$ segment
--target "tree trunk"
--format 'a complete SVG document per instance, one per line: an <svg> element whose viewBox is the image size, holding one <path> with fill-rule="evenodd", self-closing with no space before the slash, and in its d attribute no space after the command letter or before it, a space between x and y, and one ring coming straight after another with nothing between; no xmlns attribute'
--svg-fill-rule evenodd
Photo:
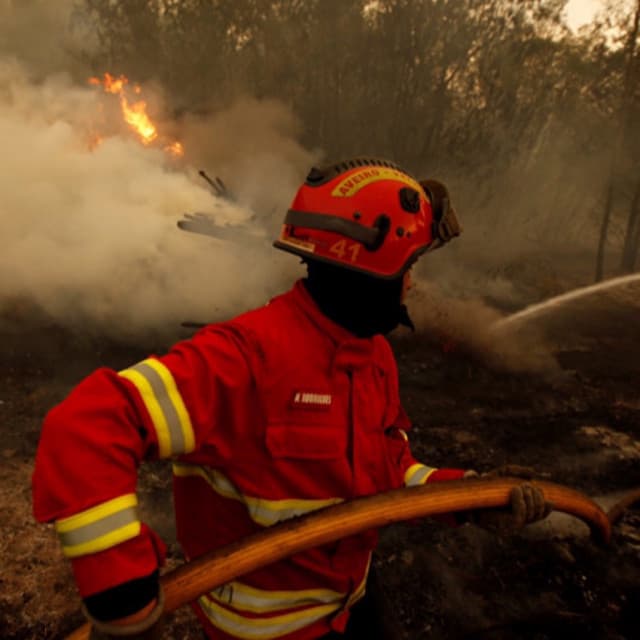
<svg viewBox="0 0 640 640"><path fill-rule="evenodd" d="M623 271L628 273L634 271L638 248L638 241L640 234L640 181L638 181L632 200L626 229L621 266Z"/></svg>
<svg viewBox="0 0 640 640"><path fill-rule="evenodd" d="M621 121L616 142L612 151L609 178L601 227L596 262L596 272L595 277L596 281L602 280L604 273L604 261L605 249L612 209L614 190L614 183L618 159L627 130L631 113L632 96L633 90L632 75L638 34L640 22L640 0L637 1L632 27L629 33L626 64L624 77L623 94L621 99L620 110Z"/></svg>
<svg viewBox="0 0 640 640"><path fill-rule="evenodd" d="M604 264L605 248L611 214L614 189L613 170L610 176L605 202L603 217L600 232L596 265L596 273L595 278L597 282L602 281L604 274Z"/></svg>
<svg viewBox="0 0 640 640"><path fill-rule="evenodd" d="M630 245L630 252L629 259L630 271L634 271L638 265L638 256L640 252L640 197L636 203L635 217L636 215L636 222ZM640 194L640 187L639 192Z"/></svg>

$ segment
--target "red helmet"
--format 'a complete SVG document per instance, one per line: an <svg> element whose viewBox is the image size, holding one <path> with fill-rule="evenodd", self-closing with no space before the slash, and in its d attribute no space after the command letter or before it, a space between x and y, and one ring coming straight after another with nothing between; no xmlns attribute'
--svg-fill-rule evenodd
<svg viewBox="0 0 640 640"><path fill-rule="evenodd" d="M420 182L394 164L384 160L358 158L322 169L312 168L286 215L280 236L273 246L306 258L330 263L381 278L396 278L402 275L423 252L440 246L460 233L460 227L450 205L448 193L443 184L433 180Z"/></svg>

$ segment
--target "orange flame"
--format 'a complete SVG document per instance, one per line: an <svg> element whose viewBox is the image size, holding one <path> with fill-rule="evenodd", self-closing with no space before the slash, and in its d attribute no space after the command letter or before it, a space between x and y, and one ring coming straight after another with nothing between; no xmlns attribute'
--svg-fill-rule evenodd
<svg viewBox="0 0 640 640"><path fill-rule="evenodd" d="M144 145L149 145L158 138L158 130L147 113L147 103L143 100L130 102L126 94L126 88L129 82L128 78L123 75L116 77L106 71L102 79L95 77L89 78L88 83L94 86L101 86L105 92L118 96L123 117L126 122L137 134ZM184 148L180 142L175 141L164 146L165 151L177 157L184 155ZM136 95L141 95L141 88L137 84L131 88Z"/></svg>
<svg viewBox="0 0 640 640"><path fill-rule="evenodd" d="M167 152L177 157L180 157L184 155L184 147L178 140L172 143L165 146L164 149Z"/></svg>
<svg viewBox="0 0 640 640"><path fill-rule="evenodd" d="M143 144L147 145L157 138L158 134L155 126L151 121L146 112L146 101L139 101L130 105L125 96L121 95L120 99L123 115L125 120L139 135Z"/></svg>
<svg viewBox="0 0 640 640"><path fill-rule="evenodd" d="M123 95L125 85L128 84L128 79L122 75L117 78L106 72L103 81L96 77L89 78L89 83L95 86L102 86L105 92L117 95Z"/></svg>
<svg viewBox="0 0 640 640"><path fill-rule="evenodd" d="M89 137L88 145L90 150L92 151L98 147L103 142L103 137L99 134L95 132L92 132Z"/></svg>

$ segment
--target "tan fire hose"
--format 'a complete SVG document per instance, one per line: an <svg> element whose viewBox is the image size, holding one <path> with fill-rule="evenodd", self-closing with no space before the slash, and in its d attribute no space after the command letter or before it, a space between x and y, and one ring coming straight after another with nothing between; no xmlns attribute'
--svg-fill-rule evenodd
<svg viewBox="0 0 640 640"><path fill-rule="evenodd" d="M631 491L624 496L608 510L607 515L611 525L615 524L619 518L623 515L624 511L640 500L640 488Z"/></svg>
<svg viewBox="0 0 640 640"><path fill-rule="evenodd" d="M165 597L165 611L171 612L192 601L209 591L240 576L300 552L370 529L374 529L402 521L441 514L507 506L510 501L510 490L524 482L522 478L497 478L443 482L396 490L357 499L316 511L308 515L286 521L204 555L179 567L161 578ZM555 510L575 516L587 523L598 542L607 543L610 539L612 523L621 515L622 510L640 498L640 489L626 497L611 509L608 515L592 500L578 491L546 481L526 480L542 489L546 500L552 503ZM66 640L87 640L91 628L86 624L70 635Z"/></svg>

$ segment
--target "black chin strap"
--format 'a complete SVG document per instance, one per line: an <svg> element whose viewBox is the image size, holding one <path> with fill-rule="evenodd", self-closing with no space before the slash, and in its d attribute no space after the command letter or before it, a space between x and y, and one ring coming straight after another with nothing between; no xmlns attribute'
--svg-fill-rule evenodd
<svg viewBox="0 0 640 640"><path fill-rule="evenodd" d="M406 305L401 304L402 278L391 280L383 280L328 264L308 261L308 277L305 281L305 286L324 314L339 325L361 338L367 338L377 334L387 334L401 324L414 330Z"/></svg>
<svg viewBox="0 0 640 640"><path fill-rule="evenodd" d="M408 309L405 304L400 304L400 313L399 317L398 324L409 328L411 331L415 332L415 326L409 314Z"/></svg>

